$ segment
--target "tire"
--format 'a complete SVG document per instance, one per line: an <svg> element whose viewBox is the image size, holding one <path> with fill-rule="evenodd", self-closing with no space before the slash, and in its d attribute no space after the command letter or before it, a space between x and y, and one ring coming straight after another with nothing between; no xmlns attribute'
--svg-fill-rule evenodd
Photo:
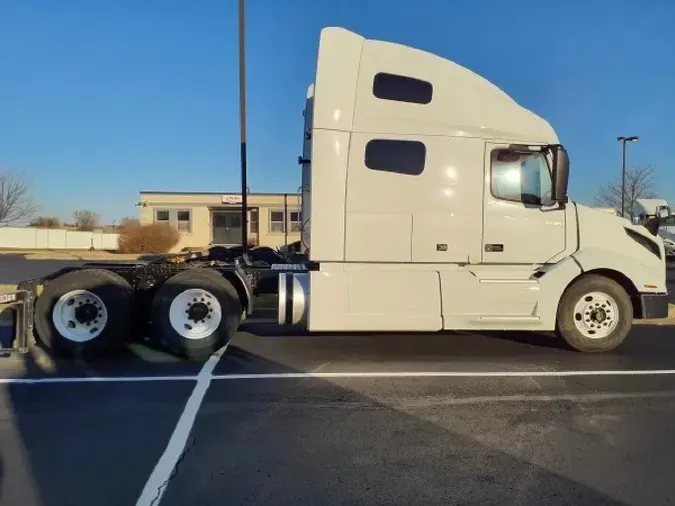
<svg viewBox="0 0 675 506"><path fill-rule="evenodd" d="M624 288L612 279L597 275L588 275L581 278L566 290L561 299L557 312L556 333L574 349L583 352L605 352L615 349L625 340L631 328L633 319L633 308L630 297Z"/></svg>
<svg viewBox="0 0 675 506"><path fill-rule="evenodd" d="M77 358L90 359L108 354L122 347L123 342L131 333L133 313L133 300L131 287L122 277L110 271L98 269L84 269L69 272L49 282L37 298L34 313L36 338L46 348L59 355Z"/></svg>
<svg viewBox="0 0 675 506"><path fill-rule="evenodd" d="M203 361L217 350L229 343L239 325L242 310L241 302L234 286L217 271L206 269L188 269L169 278L158 290L153 299L151 315L151 337L174 353L196 361Z"/></svg>

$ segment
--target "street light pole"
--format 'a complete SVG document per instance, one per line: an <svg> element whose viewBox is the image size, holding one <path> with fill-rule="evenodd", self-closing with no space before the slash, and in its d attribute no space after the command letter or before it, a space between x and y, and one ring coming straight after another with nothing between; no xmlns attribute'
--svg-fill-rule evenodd
<svg viewBox="0 0 675 506"><path fill-rule="evenodd" d="M637 136L621 136L617 137L617 141L622 143L622 173L621 196L621 217L624 217L625 213L625 189L626 167L626 142L637 142L640 138Z"/></svg>
<svg viewBox="0 0 675 506"><path fill-rule="evenodd" d="M247 199L248 188L247 187L247 158L246 135L246 100L245 59L245 0L238 0L238 24L239 46L239 91L240 125L240 148L241 170L242 213L241 217L242 227L242 246L245 254L248 246Z"/></svg>

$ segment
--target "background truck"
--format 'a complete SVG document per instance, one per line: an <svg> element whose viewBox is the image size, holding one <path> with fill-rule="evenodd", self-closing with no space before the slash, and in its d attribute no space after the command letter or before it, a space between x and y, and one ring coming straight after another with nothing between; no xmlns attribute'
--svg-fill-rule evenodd
<svg viewBox="0 0 675 506"><path fill-rule="evenodd" d="M259 293L277 293L279 324L301 326L311 332L486 330L555 331L574 349L590 352L611 350L625 339L635 318L666 318L668 310L664 242L645 226L574 203L567 196L569 157L551 126L479 75L439 56L402 45L368 39L335 26L321 31L315 79L306 98L303 154L298 158L302 168L302 228L300 253L281 254L260 248L249 252L216 248L200 254L169 256L148 264L90 264L22 283L14 296L20 304L16 326L18 347L25 348L34 334L42 345L68 355L93 356L110 352L130 336L147 336L175 352L200 360L229 341L242 321L252 314Z"/></svg>
<svg viewBox="0 0 675 506"><path fill-rule="evenodd" d="M666 259L671 260L675 259L675 219L666 200L662 199L637 199L635 207L635 222L644 226L662 238L664 243Z"/></svg>

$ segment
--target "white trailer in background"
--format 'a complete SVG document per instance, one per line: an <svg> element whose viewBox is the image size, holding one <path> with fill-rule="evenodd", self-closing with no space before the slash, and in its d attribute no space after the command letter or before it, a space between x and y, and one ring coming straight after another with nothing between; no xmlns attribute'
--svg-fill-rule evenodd
<svg viewBox="0 0 675 506"><path fill-rule="evenodd" d="M309 259L309 271L281 274L279 286L279 323L305 326L310 331L438 331L442 329L556 331L574 348L585 351L608 351L624 341L634 318L656 318L668 316L663 242L643 228L619 217L567 201L568 157L552 127L478 74L438 56L398 44L366 39L343 28L326 28L321 33L315 82L309 87L306 104L302 180L303 245Z"/></svg>
<svg viewBox="0 0 675 506"><path fill-rule="evenodd" d="M25 352L33 332L45 347L79 357L106 354L131 335L149 338L180 354L202 359L229 341L244 318L253 313L254 298L271 285L279 297L279 324L302 326L311 332L486 330L555 331L575 349L590 352L611 350L625 339L635 318L664 318L668 312L664 242L642 225L567 200L569 158L552 127L482 77L446 59L402 45L366 39L343 28L326 28L321 33L315 79L307 94L302 169L302 255L283 256L261 248L250 252L213 248L206 253L171 256L145 264L89 264L20 283L18 292L0 296L0 301L19 304L15 347Z"/></svg>

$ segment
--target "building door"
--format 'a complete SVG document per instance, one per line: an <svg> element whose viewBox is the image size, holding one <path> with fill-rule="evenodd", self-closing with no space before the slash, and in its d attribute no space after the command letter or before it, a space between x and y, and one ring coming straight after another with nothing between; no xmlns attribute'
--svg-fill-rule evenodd
<svg viewBox="0 0 675 506"><path fill-rule="evenodd" d="M215 211L212 213L213 239L211 243L221 245L230 245L241 244L242 232L242 226L241 213L238 211Z"/></svg>

